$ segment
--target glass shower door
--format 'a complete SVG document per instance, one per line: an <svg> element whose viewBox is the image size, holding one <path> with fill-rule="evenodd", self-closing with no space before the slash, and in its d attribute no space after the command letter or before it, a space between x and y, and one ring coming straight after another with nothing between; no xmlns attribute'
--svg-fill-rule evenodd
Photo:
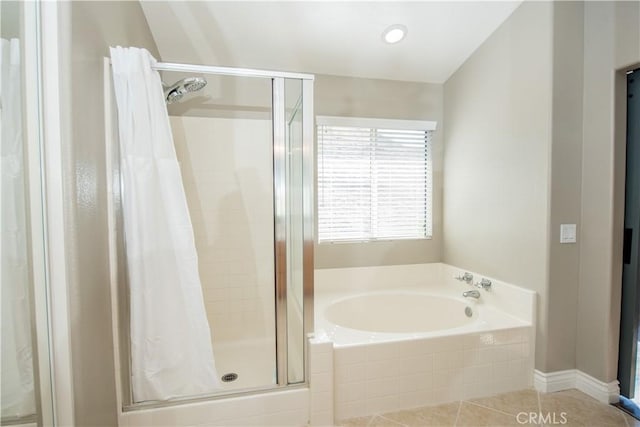
<svg viewBox="0 0 640 427"><path fill-rule="evenodd" d="M2 1L0 5L0 130L1 161L0 172L0 270L1 274L0 299L1 327L0 340L0 425L55 425L50 352L49 296L50 292L45 252L48 246L45 211L44 164L41 106L41 77L39 62L42 53L38 42L40 35L40 4L36 2Z"/></svg>
<svg viewBox="0 0 640 427"><path fill-rule="evenodd" d="M270 80L245 77L203 74L198 74L208 82L204 88L190 97L169 105L170 120L191 218L199 261L199 271L217 371L224 391L242 390L268 387L276 385L275 298L274 201L272 94ZM178 81L188 75L184 73L165 73L163 79L169 82Z"/></svg>

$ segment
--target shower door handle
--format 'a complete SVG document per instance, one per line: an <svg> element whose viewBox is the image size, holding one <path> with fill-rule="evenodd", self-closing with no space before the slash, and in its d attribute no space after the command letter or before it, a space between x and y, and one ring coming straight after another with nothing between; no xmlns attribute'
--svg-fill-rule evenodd
<svg viewBox="0 0 640 427"><path fill-rule="evenodd" d="M624 231L623 255L623 264L631 264L631 254L632 244L633 228L625 228Z"/></svg>

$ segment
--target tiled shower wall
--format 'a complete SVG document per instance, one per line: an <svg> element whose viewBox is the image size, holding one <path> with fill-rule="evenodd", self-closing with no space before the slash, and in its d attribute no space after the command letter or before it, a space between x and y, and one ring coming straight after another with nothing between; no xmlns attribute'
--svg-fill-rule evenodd
<svg viewBox="0 0 640 427"><path fill-rule="evenodd" d="M273 211L271 121L253 119L170 116L178 159L180 163L198 253L200 274L207 313L213 336L217 342L233 340L273 339L274 327L274 304Z"/></svg>

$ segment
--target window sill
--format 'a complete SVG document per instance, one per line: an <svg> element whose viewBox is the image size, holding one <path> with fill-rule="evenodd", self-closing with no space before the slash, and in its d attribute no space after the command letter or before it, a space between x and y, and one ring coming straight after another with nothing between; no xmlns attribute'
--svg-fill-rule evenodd
<svg viewBox="0 0 640 427"><path fill-rule="evenodd" d="M323 245L321 246L330 245L355 244L367 244L391 242L400 242L419 241L432 240L433 236L430 236L422 238L402 238L380 239L358 240L347 240L325 241L318 241L318 245Z"/></svg>

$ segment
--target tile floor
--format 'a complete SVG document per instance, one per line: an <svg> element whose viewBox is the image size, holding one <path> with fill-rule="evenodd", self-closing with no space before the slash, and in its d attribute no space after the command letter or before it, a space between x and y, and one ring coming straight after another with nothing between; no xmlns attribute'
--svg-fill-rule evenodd
<svg viewBox="0 0 640 427"><path fill-rule="evenodd" d="M613 406L600 403L589 396L577 390L570 390L553 393L539 393L533 390L523 390L486 398L475 399L436 406L413 409L346 420L337 424L344 427L379 426L397 427L402 426L519 426L582 426L605 427L613 426L628 427L640 427L640 422ZM544 418L540 419L540 413Z"/></svg>

